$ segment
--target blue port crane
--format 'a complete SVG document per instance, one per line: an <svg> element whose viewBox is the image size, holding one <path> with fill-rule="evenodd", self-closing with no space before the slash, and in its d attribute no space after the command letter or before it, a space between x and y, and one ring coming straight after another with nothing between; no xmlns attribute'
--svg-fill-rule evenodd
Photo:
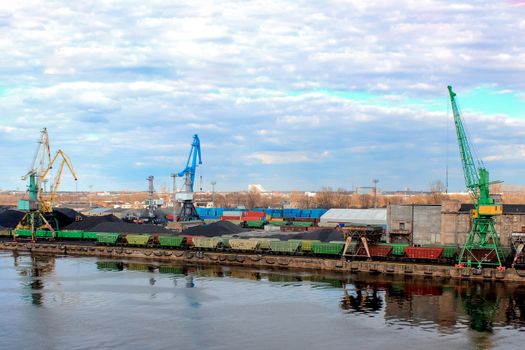
<svg viewBox="0 0 525 350"><path fill-rule="evenodd" d="M190 153L189 153L185 168L180 172L175 175L178 177L184 177L184 191L176 193L176 200L181 202L181 209L177 217L177 221L194 221L202 219L197 213L193 201L194 185L196 170L197 166L202 164L200 142L198 135L194 134L191 146Z"/></svg>
<svg viewBox="0 0 525 350"><path fill-rule="evenodd" d="M471 227L466 240L461 250L458 262L459 266L476 264L478 269L485 265L496 265L501 269L503 257L499 236L495 228L495 217L503 213L502 204L496 204L494 199L490 196L490 189L489 172L485 167L482 161L473 157L467 134L464 127L461 114L456 101L456 95L453 91L451 86L448 86L449 93L453 114L458 143L463 169L466 187L472 198L474 208L471 212Z"/></svg>

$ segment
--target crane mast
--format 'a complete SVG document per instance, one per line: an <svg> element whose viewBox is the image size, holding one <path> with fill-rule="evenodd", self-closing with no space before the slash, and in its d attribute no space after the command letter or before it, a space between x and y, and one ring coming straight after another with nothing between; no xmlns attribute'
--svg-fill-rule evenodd
<svg viewBox="0 0 525 350"><path fill-rule="evenodd" d="M193 221L200 220L193 203L193 195L196 170L198 165L202 164L201 156L200 141L198 135L194 134L192 143L189 155L184 169L175 176L180 177L184 177L184 191L176 193L176 200L181 203L181 209L177 217L177 221Z"/></svg>
<svg viewBox="0 0 525 350"><path fill-rule="evenodd" d="M490 189L489 172L485 167L482 161L474 159L462 119L461 114L456 101L456 95L453 91L451 86L448 86L449 93L453 114L457 138L463 169L466 187L471 196L475 208L471 212L471 227L467 238L461 250L458 262L459 266L475 264L480 268L484 265L496 265L501 268L503 256L499 236L495 229L495 217L502 214L502 205L496 204L494 200L490 195Z"/></svg>

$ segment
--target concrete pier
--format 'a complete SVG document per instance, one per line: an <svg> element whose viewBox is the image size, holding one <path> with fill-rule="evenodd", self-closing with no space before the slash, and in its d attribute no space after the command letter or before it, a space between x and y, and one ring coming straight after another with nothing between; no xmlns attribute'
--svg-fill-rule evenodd
<svg viewBox="0 0 525 350"><path fill-rule="evenodd" d="M54 242L39 243L23 242L0 242L0 250L5 250L51 254L78 256L89 256L118 259L123 258L147 259L164 262L182 262L195 264L243 266L252 267L290 269L303 269L323 271L352 272L366 272L370 273L421 276L432 278L446 278L480 280L494 280L525 283L525 270L507 269L502 271L494 268L457 268L452 266L408 263L365 261L348 261L344 259L326 259L313 257L242 253L187 250L176 250L152 248L122 247L70 244Z"/></svg>

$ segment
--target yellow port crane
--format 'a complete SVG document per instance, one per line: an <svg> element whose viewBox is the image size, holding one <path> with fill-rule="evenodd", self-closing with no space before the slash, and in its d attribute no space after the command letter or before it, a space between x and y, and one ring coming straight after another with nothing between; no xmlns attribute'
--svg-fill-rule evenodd
<svg viewBox="0 0 525 350"><path fill-rule="evenodd" d="M75 181L79 180L73 168L70 160L68 156L60 149L59 149L49 164L49 165L42 175L41 181L45 181L50 171L53 167L59 155L62 159L53 183L50 188L48 196L44 196L42 191L39 199L42 212L47 213L52 212L52 206L56 200L58 188L61 182L61 178L64 167L67 166Z"/></svg>
<svg viewBox="0 0 525 350"><path fill-rule="evenodd" d="M54 228L49 224L49 219L55 219L52 214L53 210L52 208L57 196L58 186L59 188L64 167L67 166L75 181L77 181L77 176L68 157L60 148L51 160L50 151L49 140L46 127L41 132L41 137L38 142L37 147L31 168L22 178L23 181L29 179L28 193L30 198L18 200L18 208L27 212L16 227L15 238L17 230L30 230L33 241L36 237L36 231L40 229L46 229L51 232L49 237L54 238ZM55 164L59 157L62 159L58 168L58 172L55 176L49 192L45 194L42 188L43 184L48 181L48 177Z"/></svg>

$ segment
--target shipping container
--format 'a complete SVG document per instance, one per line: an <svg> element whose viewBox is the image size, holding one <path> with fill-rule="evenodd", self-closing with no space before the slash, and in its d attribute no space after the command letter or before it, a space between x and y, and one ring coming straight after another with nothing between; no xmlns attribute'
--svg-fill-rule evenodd
<svg viewBox="0 0 525 350"><path fill-rule="evenodd" d="M263 228L265 223L264 221L260 220L249 220L245 221L245 226L249 228Z"/></svg>

